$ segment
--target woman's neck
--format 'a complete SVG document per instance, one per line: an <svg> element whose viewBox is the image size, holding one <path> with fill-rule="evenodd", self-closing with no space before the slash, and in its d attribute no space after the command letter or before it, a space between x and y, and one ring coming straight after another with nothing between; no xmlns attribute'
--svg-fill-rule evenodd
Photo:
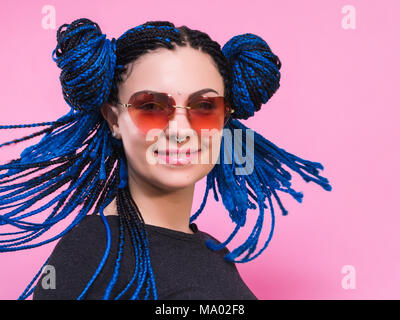
<svg viewBox="0 0 400 320"><path fill-rule="evenodd" d="M129 187L131 195L139 209L145 224L153 225L182 232L193 234L193 232L189 227L189 223L194 193L195 184L183 188L171 190L167 190L151 185L144 180L130 175L129 180ZM115 199L104 209L104 215L118 215Z"/></svg>

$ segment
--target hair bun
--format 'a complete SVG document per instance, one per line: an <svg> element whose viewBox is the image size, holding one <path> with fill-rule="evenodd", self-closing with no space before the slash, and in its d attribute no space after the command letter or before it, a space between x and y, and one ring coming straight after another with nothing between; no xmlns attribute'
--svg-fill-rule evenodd
<svg viewBox="0 0 400 320"><path fill-rule="evenodd" d="M83 18L74 21L70 24L65 24L60 27L57 32L57 45L53 52L52 57L58 67L62 69L60 77L64 99L73 109L82 110L87 110L101 106L108 97L111 89L116 61L115 50L116 45L114 41L106 40L106 35L102 34L101 30L98 24L88 19Z"/></svg>
<svg viewBox="0 0 400 320"><path fill-rule="evenodd" d="M235 36L231 39L223 46L222 51L232 67L232 99L235 110L235 118L246 119L254 115L256 111L260 110L262 104L265 104L279 88L281 62L277 56L273 54L269 46L263 39L256 35L249 33Z"/></svg>

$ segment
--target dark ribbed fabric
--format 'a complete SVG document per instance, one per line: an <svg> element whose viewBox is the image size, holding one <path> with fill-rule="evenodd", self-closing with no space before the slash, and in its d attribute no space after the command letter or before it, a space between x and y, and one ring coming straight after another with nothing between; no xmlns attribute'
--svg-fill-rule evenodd
<svg viewBox="0 0 400 320"><path fill-rule="evenodd" d="M223 256L230 251L226 249L216 252L212 251L206 247L205 241L210 238L216 242L221 243L209 234L198 230L197 225L193 222L190 227L194 234L190 234L152 225L145 225L149 239L151 263L155 278L158 296L159 300L192 300L196 299L205 300L257 300L256 296L248 288L239 274L235 264L225 260ZM106 230L100 216L96 215L87 216L58 242L51 255L48 264L54 267L56 272L56 289L43 289L41 279L48 274L43 274L39 280L33 294L33 299L76 299L87 285L103 256L106 246ZM103 269L83 299L102 299L106 288L111 278L118 253L118 246L120 227L119 217L114 215L106 216L111 229L111 236L112 240L110 254ZM109 298L114 299L125 287L129 282L135 270L135 253L131 242L126 235L118 280ZM136 279L132 286L120 299L130 299L137 286Z"/></svg>

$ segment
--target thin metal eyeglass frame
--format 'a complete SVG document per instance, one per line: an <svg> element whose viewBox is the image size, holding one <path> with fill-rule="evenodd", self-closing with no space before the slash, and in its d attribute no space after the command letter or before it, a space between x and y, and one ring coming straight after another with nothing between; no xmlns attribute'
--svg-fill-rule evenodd
<svg viewBox="0 0 400 320"><path fill-rule="evenodd" d="M124 107L128 108L132 106L132 104L127 103L123 103L117 102L117 104L119 104L123 106ZM187 106L182 106L174 105L171 107L177 108L192 109L191 107ZM229 106L230 112L230 114L234 113L235 110ZM171 94L165 93L163 94L165 94L169 97L171 98L171 97L173 98ZM209 98L205 96L203 96L206 98ZM229 117L226 119L229 120ZM211 96L210 98L212 98Z"/></svg>

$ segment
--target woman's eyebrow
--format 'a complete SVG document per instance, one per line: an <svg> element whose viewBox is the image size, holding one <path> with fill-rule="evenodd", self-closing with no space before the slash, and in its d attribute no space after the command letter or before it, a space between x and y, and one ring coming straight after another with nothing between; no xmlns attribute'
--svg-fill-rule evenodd
<svg viewBox="0 0 400 320"><path fill-rule="evenodd" d="M217 94L219 93L215 90L210 88L206 88L201 90L200 90L193 93L189 95L188 100L190 100L196 96L199 95L209 92L213 92Z"/></svg>
<svg viewBox="0 0 400 320"><path fill-rule="evenodd" d="M198 91L194 92L189 95L188 100L190 100L196 96L199 95L209 92L213 92L217 94L220 94L217 91L211 88L206 88ZM162 93L157 91L151 90L142 90L135 93L133 94L146 93Z"/></svg>

